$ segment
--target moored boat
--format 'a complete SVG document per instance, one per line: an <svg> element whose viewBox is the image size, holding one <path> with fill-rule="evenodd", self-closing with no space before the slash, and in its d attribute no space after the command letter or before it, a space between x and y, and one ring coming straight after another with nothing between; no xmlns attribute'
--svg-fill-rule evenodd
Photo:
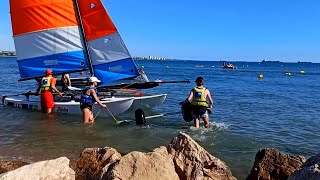
<svg viewBox="0 0 320 180"><path fill-rule="evenodd" d="M221 68L226 69L237 69L237 65L236 67L235 65L230 63L226 63L226 61L224 61L221 67Z"/></svg>

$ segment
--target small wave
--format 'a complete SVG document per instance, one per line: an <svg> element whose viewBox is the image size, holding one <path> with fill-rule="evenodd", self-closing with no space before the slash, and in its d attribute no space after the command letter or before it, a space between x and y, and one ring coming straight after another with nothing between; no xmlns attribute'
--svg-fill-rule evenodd
<svg viewBox="0 0 320 180"><path fill-rule="evenodd" d="M223 122L210 122L211 128L214 128L218 130L227 130L230 126L230 125Z"/></svg>
<svg viewBox="0 0 320 180"><path fill-rule="evenodd" d="M200 123L200 128L197 128L193 126L185 126L182 128L187 129L194 131L200 131L201 134L206 134L204 133L220 130L218 131L227 130L230 126L230 125L223 122L209 122L210 125L209 128L205 128L202 123L201 125Z"/></svg>

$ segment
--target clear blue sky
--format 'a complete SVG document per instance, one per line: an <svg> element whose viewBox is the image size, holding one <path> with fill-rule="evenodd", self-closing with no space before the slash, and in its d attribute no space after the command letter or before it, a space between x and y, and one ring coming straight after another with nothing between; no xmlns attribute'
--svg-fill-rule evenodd
<svg viewBox="0 0 320 180"><path fill-rule="evenodd" d="M320 0L314 0L201 0L197 1L191 0L102 0L124 40L129 50L133 56L155 56L190 60L228 60L233 61L242 60L246 61L277 60L287 62L307 61L320 62ZM0 7L0 50L14 50L9 13L9 0L1 0Z"/></svg>

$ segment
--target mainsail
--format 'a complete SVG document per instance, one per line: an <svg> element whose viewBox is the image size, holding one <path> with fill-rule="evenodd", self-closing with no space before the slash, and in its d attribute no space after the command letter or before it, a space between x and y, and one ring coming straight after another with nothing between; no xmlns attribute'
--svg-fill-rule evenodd
<svg viewBox="0 0 320 180"><path fill-rule="evenodd" d="M55 74L60 74L66 72L73 72L82 70L87 68L88 65L83 47L83 43L76 15L74 4L72 0L10 0L10 9L14 41L16 50L19 69L22 80L26 79L30 79L43 76L45 70L49 68L53 70Z"/></svg>
<svg viewBox="0 0 320 180"><path fill-rule="evenodd" d="M10 0L10 6L13 35L15 44L19 69L22 80L30 79L43 76L43 72L48 68L52 69L57 74L80 71L89 68L91 72L101 80L103 84L114 81L139 76L139 71L116 28L100 0Z"/></svg>
<svg viewBox="0 0 320 180"><path fill-rule="evenodd" d="M135 63L134 62L115 26L107 12L104 6L100 0L77 0L79 8L85 34L85 40L87 44L90 57L94 74L97 77L102 81L102 84L118 80L123 79L139 76L139 73Z"/></svg>

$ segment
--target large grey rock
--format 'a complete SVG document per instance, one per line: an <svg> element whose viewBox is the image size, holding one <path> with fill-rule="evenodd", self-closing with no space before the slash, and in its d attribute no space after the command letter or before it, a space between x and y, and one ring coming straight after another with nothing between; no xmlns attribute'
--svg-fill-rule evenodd
<svg viewBox="0 0 320 180"><path fill-rule="evenodd" d="M318 154L308 159L301 167L302 168L294 172L289 176L288 180L301 180L305 179L310 180L319 180L320 178L320 167L319 169L320 163L320 154Z"/></svg>
<svg viewBox="0 0 320 180"><path fill-rule="evenodd" d="M121 179L126 180L124 179L137 180L178 180L179 178L176 172L174 166L173 161L167 151L166 147L155 148L152 152L145 153L134 151L122 157L117 165L115 165L113 169L102 178L105 179L115 179L119 180Z"/></svg>
<svg viewBox="0 0 320 180"><path fill-rule="evenodd" d="M296 170L306 161L304 156L294 156L285 154L275 149L262 149L258 151L256 155L254 164L249 175L248 174L247 180L286 180L289 176L292 173Z"/></svg>
<svg viewBox="0 0 320 180"><path fill-rule="evenodd" d="M176 171L180 179L184 179L191 180L195 179L204 180L209 179L218 180L237 179L233 177L229 167L224 162L208 153L208 152L192 139L191 137L184 133L180 133L179 135L172 140L168 147L168 151L172 156Z"/></svg>
<svg viewBox="0 0 320 180"><path fill-rule="evenodd" d="M104 148L87 148L83 150L80 156L72 166L72 168L76 173L76 179L79 180L83 180L90 179L92 180L99 179L108 171L109 167L113 167L120 159L121 158L121 154L117 152L118 151L112 148L106 147Z"/></svg>
<svg viewBox="0 0 320 180"><path fill-rule="evenodd" d="M75 173L69 166L69 159L65 157L61 157L56 159L51 160L38 162L28 165L26 165L12 171L7 172L0 175L0 180L22 180L26 179L31 180L64 180L74 180L75 178Z"/></svg>
<svg viewBox="0 0 320 180"><path fill-rule="evenodd" d="M0 174L10 171L14 170L25 165L29 164L28 162L20 161L1 161L0 164Z"/></svg>

